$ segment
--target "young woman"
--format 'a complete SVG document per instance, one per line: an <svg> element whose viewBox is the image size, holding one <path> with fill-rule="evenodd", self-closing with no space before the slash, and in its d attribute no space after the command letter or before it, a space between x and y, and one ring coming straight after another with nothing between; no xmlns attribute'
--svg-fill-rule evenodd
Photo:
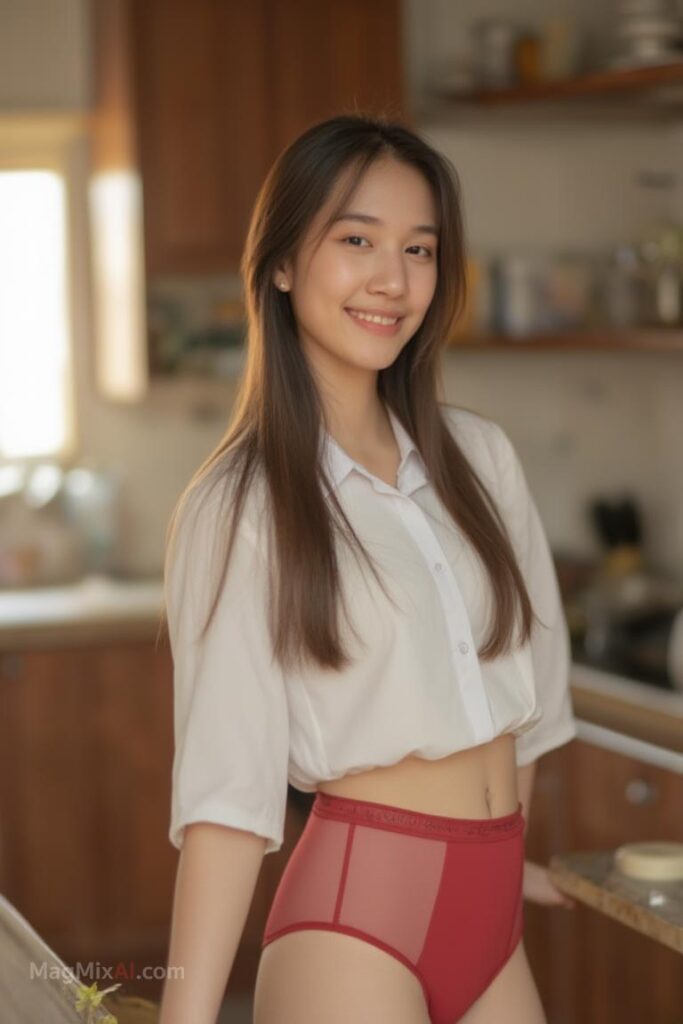
<svg viewBox="0 0 683 1024"><path fill-rule="evenodd" d="M263 856L282 845L288 781L302 791L317 791L311 813L283 873L266 925L255 994L255 1024L455 1024L541 1024L545 1018L523 947L523 898L569 906L541 866L524 862L524 836L536 759L576 735L568 688L568 636L548 543L516 452L499 424L436 396L443 342L463 303L465 255L457 173L447 159L401 124L349 114L313 126L280 155L262 187L253 214L242 265L249 326L247 364L227 433L181 494L168 530L166 609L174 663L176 745L170 839L180 850L168 967L183 967L183 977L166 979L160 1024L214 1023L247 915Z"/></svg>

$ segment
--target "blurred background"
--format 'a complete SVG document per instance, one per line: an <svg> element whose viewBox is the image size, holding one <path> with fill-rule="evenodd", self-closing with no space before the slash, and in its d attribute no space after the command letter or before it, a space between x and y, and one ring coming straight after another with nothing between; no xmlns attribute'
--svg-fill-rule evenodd
<svg viewBox="0 0 683 1024"><path fill-rule="evenodd" d="M443 397L500 422L518 450L553 549L573 639L572 692L580 736L539 764L528 836L528 857L545 863L557 851L609 851L630 840L683 840L683 47L681 5L663 0L477 0L0 0L0 892L63 961L117 966L121 993L156 1001L163 977L177 853L168 842L172 748L172 666L166 638L157 645L166 523L176 497L225 429L244 357L245 326L239 263L252 204L271 162L306 126L342 111L383 111L414 127L452 160L460 176L467 234L469 299L443 354ZM630 894L647 912L648 928L637 930L633 916L579 903L575 911L526 906L526 946L552 1024L677 1023L683 1019L683 905L680 888L670 884ZM285 846L265 861L226 998L226 1021L248 1020L261 932L280 874L306 820L311 800L290 787Z"/></svg>

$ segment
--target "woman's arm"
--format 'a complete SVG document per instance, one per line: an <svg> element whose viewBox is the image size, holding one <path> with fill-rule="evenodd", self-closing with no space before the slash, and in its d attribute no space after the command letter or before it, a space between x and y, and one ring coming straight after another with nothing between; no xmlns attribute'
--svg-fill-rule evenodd
<svg viewBox="0 0 683 1024"><path fill-rule="evenodd" d="M531 763L517 767L517 779L518 797L522 804L522 808L525 821L525 835L528 829L528 825L532 793L535 776L536 762Z"/></svg>
<svg viewBox="0 0 683 1024"><path fill-rule="evenodd" d="M215 1024L252 900L265 849L265 839L249 831L211 823L199 822L187 826L177 869L167 971L162 997L159 1024Z"/></svg>
<svg viewBox="0 0 683 1024"><path fill-rule="evenodd" d="M228 570L217 588L226 552L224 535L230 511L222 500L223 487L213 490L205 477L182 504L167 550L164 578L169 637L173 657L174 751L169 839L179 851L167 968L182 970L181 978L166 977L159 1024L215 1024L249 909L264 855L282 846L287 802L289 740L288 706L284 675L274 658L268 626L268 552L249 516L240 520ZM212 595L218 590L212 622L207 622Z"/></svg>
<svg viewBox="0 0 683 1024"><path fill-rule="evenodd" d="M551 881L546 867L525 859L524 866L523 895L526 900L546 905L560 905L567 908L573 908L576 904L571 898L564 895ZM529 815L537 762L533 761L528 764L517 767L518 796L522 803L525 822L525 836L528 830Z"/></svg>

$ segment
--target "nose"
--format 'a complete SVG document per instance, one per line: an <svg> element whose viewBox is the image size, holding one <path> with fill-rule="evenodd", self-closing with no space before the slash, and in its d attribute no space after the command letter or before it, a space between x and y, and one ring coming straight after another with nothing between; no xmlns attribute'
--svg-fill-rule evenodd
<svg viewBox="0 0 683 1024"><path fill-rule="evenodd" d="M372 294L384 294L392 296L399 296L405 293L407 286L407 273L401 254L392 255L386 254L374 268L367 286L368 292Z"/></svg>

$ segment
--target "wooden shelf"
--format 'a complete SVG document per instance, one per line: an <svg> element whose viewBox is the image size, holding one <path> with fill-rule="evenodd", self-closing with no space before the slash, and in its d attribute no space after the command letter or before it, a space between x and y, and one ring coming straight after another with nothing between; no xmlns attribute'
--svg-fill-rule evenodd
<svg viewBox="0 0 683 1024"><path fill-rule="evenodd" d="M576 122L581 125L595 123L602 128L623 123L678 124L683 118L683 60L679 63L652 67L596 71L571 78L524 83L509 88L456 90L445 85L435 88L430 95L423 97L416 115L422 125L437 128L458 124L489 130L492 125L555 123L569 124Z"/></svg>
<svg viewBox="0 0 683 1024"><path fill-rule="evenodd" d="M525 337L516 337L497 334L458 336L451 341L446 351L453 352L458 350L505 351L576 350L648 351L653 352L683 352L683 325L679 328L665 328L647 327L626 330L600 329L546 333Z"/></svg>
<svg viewBox="0 0 683 1024"><path fill-rule="evenodd" d="M477 106L499 106L507 104L524 104L537 102L560 101L587 98L602 98L637 94L642 96L649 95L656 90L673 85L681 87L680 102L683 106L683 55L680 63L633 69L615 69L593 72L572 78L527 83L504 89L478 89L467 92L441 92L441 97L460 103L473 104Z"/></svg>

